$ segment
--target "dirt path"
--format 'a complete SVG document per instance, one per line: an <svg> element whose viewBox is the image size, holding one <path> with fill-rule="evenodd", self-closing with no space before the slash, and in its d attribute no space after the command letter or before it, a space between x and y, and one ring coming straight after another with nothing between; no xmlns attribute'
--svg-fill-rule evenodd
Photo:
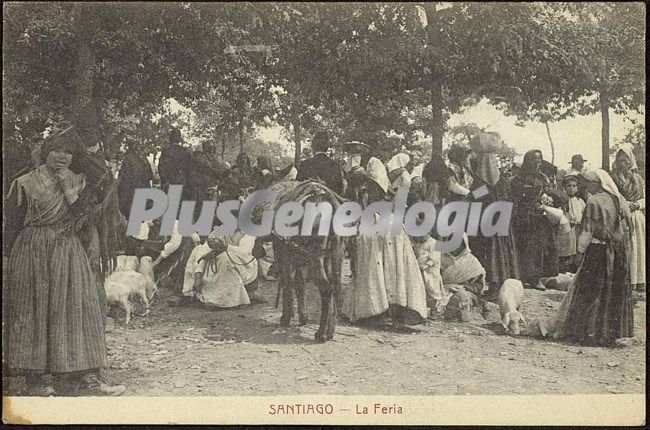
<svg viewBox="0 0 650 430"><path fill-rule="evenodd" d="M304 327L293 326L284 330L279 327L280 310L273 307L276 290L276 282L266 281L260 284L261 296L269 302L239 309L214 311L198 307L169 307L170 291L160 291L148 317L134 319L129 329L118 323L108 336L109 358L108 379L128 386L127 395L152 396L327 394L385 394L404 395L645 393L645 362L646 304L640 301L634 309L636 342L633 346L615 349L583 347L522 337L501 336L499 323L487 321L476 315L472 323L465 324L431 320L416 334L402 334L347 325L337 327L334 342L316 344L312 338L317 326L319 299L313 287L308 288L310 324ZM529 321L550 316L557 310L564 293L552 290L545 292L526 290L524 313Z"/></svg>

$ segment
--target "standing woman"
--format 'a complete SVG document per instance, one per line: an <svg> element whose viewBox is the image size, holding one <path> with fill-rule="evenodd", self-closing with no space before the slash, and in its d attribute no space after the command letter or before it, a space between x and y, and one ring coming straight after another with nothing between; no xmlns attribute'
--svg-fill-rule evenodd
<svg viewBox="0 0 650 430"><path fill-rule="evenodd" d="M392 157L390 161L387 163L386 168L388 172L388 177L390 181L392 189L395 191L402 186L411 186L411 173L413 169L413 163L409 155L404 153L399 153Z"/></svg>
<svg viewBox="0 0 650 430"><path fill-rule="evenodd" d="M629 255L630 283L634 289L645 293L645 281L646 257L645 242L646 234L645 205L645 188L643 179L639 173L637 164L633 153L625 149L621 149L617 152L615 161L612 167L612 177L620 193L628 202L628 206L631 213L631 228L629 244Z"/></svg>
<svg viewBox="0 0 650 430"><path fill-rule="evenodd" d="M362 320L370 321L378 319L388 323L396 330L403 330L405 325L419 324L424 322L428 315L425 284L409 237L402 230L399 235L391 236L358 234L354 239L354 254L353 281L346 293L342 307L343 314L353 323ZM365 206L377 201L386 200L389 193L390 185L385 166L379 159L372 157L367 163L367 196L362 198L360 203ZM378 217L374 214L376 223Z"/></svg>
<svg viewBox="0 0 650 430"><path fill-rule="evenodd" d="M555 228L544 214L543 205L558 207L558 205L549 194L550 188L550 180L540 170L543 160L541 150L532 150L525 153L520 171L511 181L511 188L513 204L513 218L512 222L519 258L522 281L527 288L546 290L539 278L557 276L559 269L559 259L556 245Z"/></svg>
<svg viewBox="0 0 650 430"><path fill-rule="evenodd" d="M89 260L76 233L79 222L78 214L85 210L84 206L88 200L85 177L69 170L74 150L73 139L65 132L46 141L42 153L44 164L17 179L12 184L6 204L6 224L4 230L4 252L9 254L9 271L4 298L4 359L9 371L25 375L33 395L78 395L82 396L121 395L126 389L122 386L109 386L100 381L98 370L106 364L107 354L100 300ZM56 389L43 381L44 374L53 374Z"/></svg>
<svg viewBox="0 0 650 430"><path fill-rule="evenodd" d="M518 256L516 251L514 235L511 224L508 236L500 236L496 235L489 237L478 235L469 239L472 251L482 264L486 272L490 293L497 292L504 281L510 278L519 279L520 275ZM484 208L494 202L511 200L509 180L500 172L496 154L493 150L497 137L488 133L482 133L474 139L473 146L475 150L474 167L473 171L475 180L472 188L476 189L484 185L488 188L488 194L475 200L483 203Z"/></svg>
<svg viewBox="0 0 650 430"><path fill-rule="evenodd" d="M554 324L550 331L555 338L593 345L612 346L617 338L633 337L633 307L629 278L625 230L624 226L629 220L630 214L627 202L619 193L612 179L604 170L596 169L581 173L590 193L582 219L582 231L579 241L579 252L584 252L583 262L563 303Z"/></svg>

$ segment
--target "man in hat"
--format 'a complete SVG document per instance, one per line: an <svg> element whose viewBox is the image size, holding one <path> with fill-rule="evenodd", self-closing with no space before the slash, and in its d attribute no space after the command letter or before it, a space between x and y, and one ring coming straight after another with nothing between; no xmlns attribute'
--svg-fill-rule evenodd
<svg viewBox="0 0 650 430"><path fill-rule="evenodd" d="M584 165L587 160L583 158L582 154L577 154L572 156L570 164L571 164L571 168L567 174L568 175L576 174L580 174L583 170L584 169Z"/></svg>
<svg viewBox="0 0 650 430"><path fill-rule="evenodd" d="M583 158L582 154L576 154L572 156L570 164L571 164L571 169L567 172L566 176L577 175L578 179L578 192L577 196L582 199L586 202L588 197L588 193L585 182L581 174L586 170L584 165L587 160Z"/></svg>
<svg viewBox="0 0 650 430"><path fill-rule="evenodd" d="M158 169L161 180L161 184L163 191L167 192L170 185L183 185L182 196L182 200L197 200L201 201L201 194L193 179L197 174L203 170L202 165L197 158L193 151L182 145L182 138L180 130L174 127L170 130L168 146L162 149L158 165Z"/></svg>
<svg viewBox="0 0 650 430"><path fill-rule="evenodd" d="M314 151L314 156L302 162L298 167L297 181L303 181L309 179L318 179L323 181L326 186L342 196L344 190L343 173L341 168L338 163L326 153L332 146L328 134L322 131L318 131L315 135L312 142L312 147Z"/></svg>

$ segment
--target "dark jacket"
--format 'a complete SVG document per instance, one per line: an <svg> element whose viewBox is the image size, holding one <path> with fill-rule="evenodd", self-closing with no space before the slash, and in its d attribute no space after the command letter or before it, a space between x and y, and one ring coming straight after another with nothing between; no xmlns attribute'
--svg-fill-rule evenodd
<svg viewBox="0 0 650 430"><path fill-rule="evenodd" d="M129 149L124 156L118 179L118 199L120 211L128 219L133 197L137 188L149 188L151 179L153 181L153 175L151 167L147 159L144 155L135 152Z"/></svg>
<svg viewBox="0 0 650 430"><path fill-rule="evenodd" d="M334 160L324 153L318 153L313 157L302 162L298 167L297 181L303 181L309 179L320 179L329 188L342 196L343 190L343 173L340 165Z"/></svg>

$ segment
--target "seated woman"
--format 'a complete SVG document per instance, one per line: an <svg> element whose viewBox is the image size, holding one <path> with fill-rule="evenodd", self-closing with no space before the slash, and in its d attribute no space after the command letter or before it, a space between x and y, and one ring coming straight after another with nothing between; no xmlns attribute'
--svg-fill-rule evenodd
<svg viewBox="0 0 650 430"><path fill-rule="evenodd" d="M451 252L443 253L441 259L441 274L443 283L448 291L458 290L461 286L468 291L478 296L488 289L486 282L486 271L477 258L470 252L468 235L464 232L461 246L456 250Z"/></svg>
<svg viewBox="0 0 650 430"><path fill-rule="evenodd" d="M352 323L373 317L389 316L394 328L403 328L403 324L416 324L423 323L427 317L426 291L423 279L409 238L403 230L399 236L376 236L357 235L353 241L354 252L353 282L345 296L342 311ZM367 170L369 178L367 188L368 197L361 199L369 203L386 199L390 185L386 169L381 161L373 157L368 161Z"/></svg>
<svg viewBox="0 0 650 430"><path fill-rule="evenodd" d="M199 259L198 264L194 272L194 287L197 299L207 305L222 308L229 308L252 303L250 296L255 292L258 273L258 261L252 254L255 241L255 237L246 235L239 231L231 236L217 239L213 237L208 237L208 246L212 249L209 253Z"/></svg>

